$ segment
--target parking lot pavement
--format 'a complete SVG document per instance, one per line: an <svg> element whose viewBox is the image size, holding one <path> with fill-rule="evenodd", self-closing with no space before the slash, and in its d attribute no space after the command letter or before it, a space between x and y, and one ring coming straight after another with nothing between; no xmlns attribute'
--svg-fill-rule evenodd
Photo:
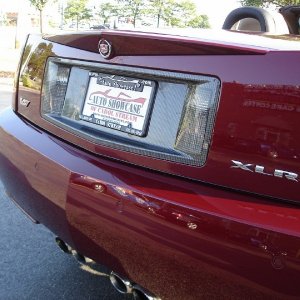
<svg viewBox="0 0 300 300"><path fill-rule="evenodd" d="M0 111L7 107L11 105L12 97L12 87L13 89L12 82L7 82L7 83L0 80Z"/></svg>
<svg viewBox="0 0 300 300"><path fill-rule="evenodd" d="M1 111L11 105L11 91L0 91L0 111Z"/></svg>
<svg viewBox="0 0 300 300"><path fill-rule="evenodd" d="M109 281L108 276L109 271L102 267L96 266L88 267L79 265L73 258L61 252L56 245L54 241L54 235L41 225L35 225L26 217L19 210L8 198L0 180L0 283L0 299L10 300L61 299L92 300L107 299L112 300L131 299L131 296L122 295L115 291ZM0 107L10 105L11 89L5 90L0 84Z"/></svg>
<svg viewBox="0 0 300 300"><path fill-rule="evenodd" d="M115 291L111 285L108 278L108 270L98 266L91 268L87 267L83 267L71 257L61 252L55 244L54 239L54 235L41 225L35 225L24 216L7 197L4 192L2 183L0 181L0 226L1 230L0 243L0 299L12 300L33 299L111 299L131 299L131 297L122 295Z"/></svg>
<svg viewBox="0 0 300 300"><path fill-rule="evenodd" d="M1 46L0 44L0 74L3 72L10 73L15 72L20 58L20 47L19 49L15 49L12 47L8 48L3 46L6 46L2 44ZM7 34L9 34L10 33L5 33L2 31L0 26L0 40L7 40ZM15 45L10 45L13 46Z"/></svg>

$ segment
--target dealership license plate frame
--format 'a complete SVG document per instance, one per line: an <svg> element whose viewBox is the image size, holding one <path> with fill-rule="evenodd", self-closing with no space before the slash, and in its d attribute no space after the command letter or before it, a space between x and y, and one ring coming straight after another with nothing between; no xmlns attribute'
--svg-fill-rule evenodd
<svg viewBox="0 0 300 300"><path fill-rule="evenodd" d="M81 120L123 132L141 137L146 136L151 114L157 85L156 81L134 77L104 73L98 73L90 72L86 93L82 107L80 117ZM110 103L118 104L125 107L141 108L141 114L121 110L114 107L107 107ZM121 116L129 119L121 121ZM90 114L94 110L97 109L97 113ZM91 100L91 95L94 94L94 100ZM124 123L129 120L127 127ZM139 121L135 122L135 116ZM109 96L108 94L114 95L116 96Z"/></svg>

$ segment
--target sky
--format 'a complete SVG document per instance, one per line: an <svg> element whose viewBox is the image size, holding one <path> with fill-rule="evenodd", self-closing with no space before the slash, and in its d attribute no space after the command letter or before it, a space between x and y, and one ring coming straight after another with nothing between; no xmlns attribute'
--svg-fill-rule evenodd
<svg viewBox="0 0 300 300"><path fill-rule="evenodd" d="M221 28L227 15L229 14L229 12L236 8L241 6L240 2L237 0L204 0L200 1L194 0L198 8L199 13L208 15L212 28Z"/></svg>

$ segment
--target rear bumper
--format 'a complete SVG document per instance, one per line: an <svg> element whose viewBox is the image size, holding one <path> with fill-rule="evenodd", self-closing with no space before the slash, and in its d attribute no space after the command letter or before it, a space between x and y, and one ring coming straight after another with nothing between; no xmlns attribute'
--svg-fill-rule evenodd
<svg viewBox="0 0 300 300"><path fill-rule="evenodd" d="M287 299L300 297L298 282L300 275L300 209L295 207L231 192L182 179L157 173L103 158L96 157L56 139L28 123L9 109L0 114L0 176L7 190L21 208L27 212L33 219L43 224L83 254L109 267L120 274L138 283L164 299L189 299L230 297L235 299L277 297Z"/></svg>

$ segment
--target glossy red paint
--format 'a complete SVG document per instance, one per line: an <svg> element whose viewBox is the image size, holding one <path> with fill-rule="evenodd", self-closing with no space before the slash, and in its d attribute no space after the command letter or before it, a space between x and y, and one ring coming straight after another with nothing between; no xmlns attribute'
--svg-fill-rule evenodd
<svg viewBox="0 0 300 300"><path fill-rule="evenodd" d="M112 149L89 142L77 135L60 128L41 118L40 113L40 102L36 91L20 88L19 97L33 99L29 108L19 107L19 113L41 127L57 136L91 152L109 157L115 158L152 169L226 187L267 196L273 199L281 199L292 202L299 202L300 184L299 182L273 176L275 170L280 170L300 174L300 144L298 124L300 108L300 87L299 82L300 72L297 64L291 64L292 61L300 61L300 51L269 51L263 55L219 55L153 56L119 56L107 61L97 54L43 41L51 51L51 55L62 57L71 57L75 59L138 67L216 76L220 79L222 84L219 107L217 114L211 146L206 164L202 168L183 165ZM232 159L246 164L264 166L264 174L232 168ZM29 44L42 45L38 37L31 37Z"/></svg>
<svg viewBox="0 0 300 300"><path fill-rule="evenodd" d="M217 298L221 295L229 299L300 299L298 283L300 264L300 235L299 182L285 177L273 176L276 169L300 174L299 157L300 153L299 124L300 102L299 69L296 63L300 58L300 51L282 51L269 36L271 48L214 41L202 41L188 38L140 33L115 33L108 31L101 36L110 40L116 48L115 57L107 61L97 53L98 34L73 35L48 38L44 41L38 36L31 36L24 51L24 63L33 64L32 53L39 54L41 66L45 66L47 57L54 56L94 62L176 72L207 75L219 78L221 82L220 101L207 163L201 168L140 156L98 145L59 127L42 118L40 114L40 96L43 77L43 68L36 75L34 88L19 86L17 102L22 98L31 101L28 107L18 105L15 112L7 110L0 115L0 175L10 195L32 218L45 225L82 254L108 266L116 272L141 285L164 299L182 299ZM244 163L247 168L232 168L233 160ZM285 41L283 48L292 48L293 42ZM166 57L166 49L172 45L172 55ZM131 48L138 41L146 47Z"/></svg>
<svg viewBox="0 0 300 300"><path fill-rule="evenodd" d="M12 139L10 135L4 135L0 148L1 179L2 179L9 196L34 220L45 225L54 232L59 232L61 236L72 244L68 231L68 227L65 212L65 197L69 176L69 172L60 165L52 163L50 158L43 157L39 153L32 151L31 146L34 147L42 142L43 133L35 127L32 126L27 122L13 116L9 117L9 110L1 115L1 133L3 134L5 126L13 126L18 132L14 131L10 133L17 137ZM18 123L10 123L16 121ZM51 201L47 200L51 198Z"/></svg>
<svg viewBox="0 0 300 300"><path fill-rule="evenodd" d="M233 299L266 299L270 298L295 299L300 297L298 285L300 253L300 211L298 207L230 191L155 172L107 159L98 158L63 142L31 125L10 110L6 110L0 116L0 150L1 178L9 192L15 199L31 216L47 226L79 251L135 281L165 299L180 299L219 298L221 289L224 296ZM101 185L104 189L96 189L96 185Z"/></svg>
<svg viewBox="0 0 300 300"><path fill-rule="evenodd" d="M253 47L245 45L229 43L222 43L211 40L199 39L177 36L172 36L163 34L126 31L106 30L100 33L98 32L89 32L73 34L66 34L51 36L49 35L44 38L52 42L91 52L99 53L98 45L100 38L106 39L108 41L113 45L113 56L134 56L138 55L149 56L192 55L246 55L265 54L268 50L261 47Z"/></svg>

